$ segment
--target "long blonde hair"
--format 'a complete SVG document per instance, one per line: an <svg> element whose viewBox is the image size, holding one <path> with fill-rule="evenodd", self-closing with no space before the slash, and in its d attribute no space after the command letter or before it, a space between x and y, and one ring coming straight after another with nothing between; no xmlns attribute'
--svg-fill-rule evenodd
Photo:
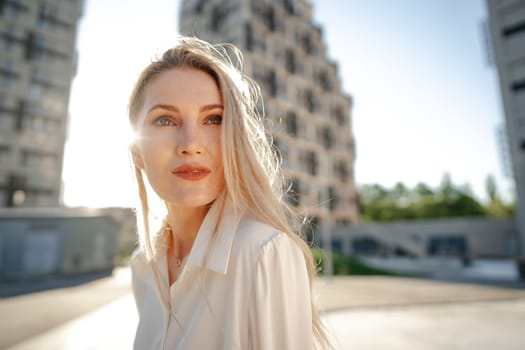
<svg viewBox="0 0 525 350"><path fill-rule="evenodd" d="M188 68L197 69L207 73L215 80L222 96L224 108L224 115L221 131L221 141L225 183L225 195L232 201L233 206L262 222L272 225L290 237L302 249L309 276L311 290L315 271L315 266L311 252L300 233L301 216L286 202L286 186L279 159L265 130L262 113L258 111L257 105L262 103L260 90L257 84L242 73L243 58L241 52L231 44L212 45L196 38L180 37L177 45L164 53L161 58L153 62L143 70L131 94L129 105L129 122L136 132L138 128L139 111L143 107L145 90L150 82L165 71L177 68ZM149 208L147 194L141 169L135 165L135 172L141 204L144 232L139 241L147 256L155 256L155 251L149 227ZM312 300L312 326L317 347L324 348L329 346L317 309Z"/></svg>

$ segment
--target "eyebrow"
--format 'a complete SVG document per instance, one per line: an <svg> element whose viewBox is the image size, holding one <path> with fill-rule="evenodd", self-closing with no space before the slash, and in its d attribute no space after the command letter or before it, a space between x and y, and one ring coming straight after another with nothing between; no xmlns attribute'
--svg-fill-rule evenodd
<svg viewBox="0 0 525 350"><path fill-rule="evenodd" d="M163 109L171 111L176 113L180 113L179 109L177 107L170 105L162 104L158 104L153 106L148 110L147 115L151 112L156 109ZM220 108L220 109L224 109L224 106L221 104L212 104L208 105L205 105L200 108L200 112L202 112Z"/></svg>

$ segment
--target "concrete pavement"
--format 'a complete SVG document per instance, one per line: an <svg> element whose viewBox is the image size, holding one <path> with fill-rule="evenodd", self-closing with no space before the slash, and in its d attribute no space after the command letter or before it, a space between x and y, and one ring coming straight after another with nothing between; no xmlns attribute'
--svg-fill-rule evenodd
<svg viewBox="0 0 525 350"><path fill-rule="evenodd" d="M392 277L335 277L316 279L314 287L323 313L323 318L340 349L459 349L521 349L525 343L525 290ZM81 304L88 298L94 298L104 292L99 288L112 286L125 293L111 292L113 301L71 321L58 325L54 322L47 322L65 296L71 293L70 288L49 291L14 298L0 299L0 312L3 320L0 324L0 340L10 333L24 332L26 322L34 321L36 315L30 310L38 303L47 312L39 315L41 327L33 327L33 333L26 331L24 336L15 344L0 346L9 350L50 349L57 350L118 349L130 349L132 342L137 318L134 304L129 289L129 270L121 270L112 278L83 286L76 302ZM65 309L72 304L66 303ZM12 320L17 326L10 325ZM48 330L43 331L45 324Z"/></svg>
<svg viewBox="0 0 525 350"><path fill-rule="evenodd" d="M6 349L10 350L105 350L107 349L118 350L132 349L134 333L138 320L132 295L128 294L100 308L72 321L59 326L15 345Z"/></svg>
<svg viewBox="0 0 525 350"><path fill-rule="evenodd" d="M525 299L517 300L425 305L406 307L346 310L329 313L323 316L323 320L330 330L338 349L367 350L473 350L525 350Z"/></svg>
<svg viewBox="0 0 525 350"><path fill-rule="evenodd" d="M344 309L378 309L418 307L424 305L460 304L488 301L500 301L517 300L525 298L525 289L504 288L500 287L462 283L456 283L432 280L409 278L373 276L338 276L331 278L320 278L315 281L314 291L318 296L318 303L322 311L332 311Z"/></svg>
<svg viewBox="0 0 525 350"><path fill-rule="evenodd" d="M0 350L8 347L78 318L117 299L130 293L130 273L129 268L119 268L114 270L112 276L93 280L83 276L73 278L73 280L89 280L89 282L81 284L73 283L66 283L67 287L51 289L31 293L27 293L34 286L38 291L43 284L39 281L24 286L17 284L8 287L2 286L4 291L22 291L27 294L17 296L0 298ZM44 282L45 286L49 288L53 286L51 282ZM54 281L56 288L56 283L64 283L61 281Z"/></svg>

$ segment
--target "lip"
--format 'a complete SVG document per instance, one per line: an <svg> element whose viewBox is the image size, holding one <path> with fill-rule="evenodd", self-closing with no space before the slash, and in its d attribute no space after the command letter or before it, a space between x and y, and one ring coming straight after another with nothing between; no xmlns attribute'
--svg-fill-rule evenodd
<svg viewBox="0 0 525 350"><path fill-rule="evenodd" d="M211 173L211 169L200 165L185 164L175 168L170 172L174 175L183 179L191 181L197 181L203 179Z"/></svg>

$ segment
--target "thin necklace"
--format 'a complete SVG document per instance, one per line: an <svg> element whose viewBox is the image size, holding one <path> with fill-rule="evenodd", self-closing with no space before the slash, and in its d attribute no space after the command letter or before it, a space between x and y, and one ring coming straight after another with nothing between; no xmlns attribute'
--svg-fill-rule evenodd
<svg viewBox="0 0 525 350"><path fill-rule="evenodd" d="M167 233L169 238L168 241L168 255L171 255L171 252L173 249L174 242L172 234L173 236L173 234L171 226L168 224L166 224L165 232ZM176 257L174 262L177 268L179 268L182 264L183 259L180 257Z"/></svg>

